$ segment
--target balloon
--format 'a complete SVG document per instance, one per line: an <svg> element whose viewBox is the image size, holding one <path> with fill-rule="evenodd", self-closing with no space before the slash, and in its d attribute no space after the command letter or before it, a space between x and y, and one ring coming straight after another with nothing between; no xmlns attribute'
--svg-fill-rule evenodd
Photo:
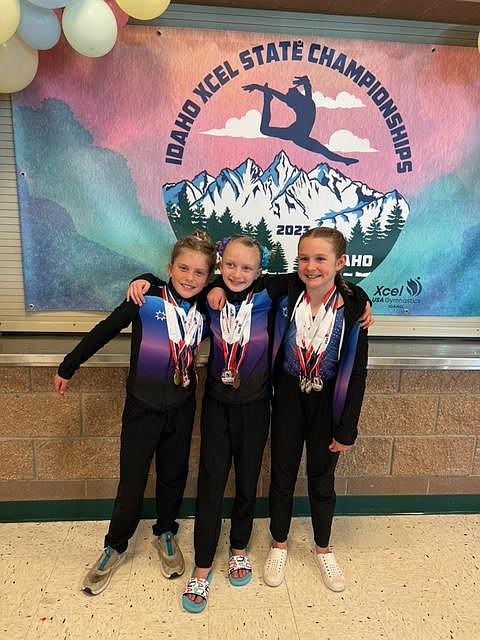
<svg viewBox="0 0 480 640"><path fill-rule="evenodd" d="M22 0L21 17L18 29L18 35L30 46L35 49L46 50L51 48L58 42L61 32L60 24L55 14L52 10L44 9L31 4L26 0Z"/></svg>
<svg viewBox="0 0 480 640"><path fill-rule="evenodd" d="M117 3L122 10L132 17L143 20L149 20L158 17L166 10L170 3L170 0L116 0Z"/></svg>
<svg viewBox="0 0 480 640"><path fill-rule="evenodd" d="M117 33L117 23L111 8L102 0L73 0L73 2L65 8L62 17L62 24L65 37L70 44L77 52L89 57L99 57L104 55L112 49L116 41Z"/></svg>
<svg viewBox="0 0 480 640"><path fill-rule="evenodd" d="M120 29L124 27L127 23L129 18L128 14L127 14L120 8L115 0L105 0L105 1L111 9L115 16L117 23L117 28Z"/></svg>
<svg viewBox="0 0 480 640"><path fill-rule="evenodd" d="M25 43L16 34L6 42L0 45L0 93L10 93L22 90L34 79L38 66L38 51L30 47Z"/></svg>
<svg viewBox="0 0 480 640"><path fill-rule="evenodd" d="M4 43L12 37L17 29L20 21L20 4L19 0L3 0L0 7L0 43Z"/></svg>
<svg viewBox="0 0 480 640"><path fill-rule="evenodd" d="M50 9L62 8L69 5L73 3L74 0L28 0L33 4L43 8Z"/></svg>

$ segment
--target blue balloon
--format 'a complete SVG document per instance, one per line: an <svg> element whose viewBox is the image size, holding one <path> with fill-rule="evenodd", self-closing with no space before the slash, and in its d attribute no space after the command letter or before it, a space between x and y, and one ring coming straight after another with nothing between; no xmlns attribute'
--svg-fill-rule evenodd
<svg viewBox="0 0 480 640"><path fill-rule="evenodd" d="M76 0L30 0L31 3L38 6L43 8L52 9L61 8L71 4Z"/></svg>
<svg viewBox="0 0 480 640"><path fill-rule="evenodd" d="M21 39L34 49L45 50L52 48L59 40L61 32L61 27L56 15L51 9L45 9L34 5L26 0L21 0L21 17L17 32Z"/></svg>

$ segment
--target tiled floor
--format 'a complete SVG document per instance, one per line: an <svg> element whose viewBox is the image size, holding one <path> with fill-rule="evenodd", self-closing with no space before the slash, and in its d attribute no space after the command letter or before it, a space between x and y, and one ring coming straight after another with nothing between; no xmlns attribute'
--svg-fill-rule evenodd
<svg viewBox="0 0 480 640"><path fill-rule="evenodd" d="M339 517L334 522L333 540L337 559L341 562L348 581L347 590L339 595L324 588L312 555L309 519L295 519L292 528L286 582L276 589L264 585L261 575L262 564L269 545L268 520L256 520L250 552L254 573L253 581L244 588L231 588L226 577L228 526L224 525L216 559L215 572L207 610L199 615L188 614L180 607L180 597L185 584L184 577L168 582L160 574L149 522L142 522L129 548L128 559L118 570L107 590L99 596L90 597L80 592L81 580L88 566L98 556L107 522L0 524L0 596L1 600L0 635L9 640L69 640L73 639L130 640L196 639L221 640L249 639L314 640L478 640L480 636L480 520L478 516ZM190 571L192 564L192 524L191 520L182 522L179 539Z"/></svg>

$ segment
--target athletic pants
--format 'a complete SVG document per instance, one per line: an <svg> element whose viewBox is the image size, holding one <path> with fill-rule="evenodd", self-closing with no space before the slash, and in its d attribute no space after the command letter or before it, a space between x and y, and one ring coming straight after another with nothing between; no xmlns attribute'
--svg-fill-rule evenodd
<svg viewBox="0 0 480 640"><path fill-rule="evenodd" d="M268 436L270 412L270 400L266 399L246 404L235 404L223 403L210 397L204 397L201 427L201 446L196 515L194 532L195 562L197 567L207 568L212 565L219 537L221 526L223 496L233 457L236 491L231 515L230 546L236 549L243 549L247 547L252 530L257 486L265 444Z"/></svg>
<svg viewBox="0 0 480 640"><path fill-rule="evenodd" d="M109 529L105 539L105 546L110 546L121 553L126 550L129 540L135 532L141 517L144 493L152 458L155 453L156 483L156 490L155 494L157 519L152 532L158 536L167 531L177 532L179 525L175 522L182 500L188 473L188 464L195 409L194 398L168 411L158 412L148 408L132 398L127 397L123 413L122 424L120 458L120 479Z"/></svg>
<svg viewBox="0 0 480 640"><path fill-rule="evenodd" d="M324 389L320 392L302 393L299 388L298 379L283 372L276 386L273 403L271 435L271 480L269 496L270 521L270 531L273 539L280 543L287 540L292 516L293 496L304 444L306 445L306 454L308 490L315 543L321 547L328 547L336 500L334 485L334 474L339 454L330 452L328 448L332 440L332 409L333 383L325 383Z"/></svg>

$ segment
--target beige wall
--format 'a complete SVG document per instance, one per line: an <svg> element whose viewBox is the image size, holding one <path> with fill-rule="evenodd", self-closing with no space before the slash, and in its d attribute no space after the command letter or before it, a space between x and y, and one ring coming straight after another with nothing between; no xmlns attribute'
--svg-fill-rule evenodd
<svg viewBox="0 0 480 640"><path fill-rule="evenodd" d="M436 371L379 369L369 371L366 395L360 422L360 435L353 450L340 459L337 476L338 495L399 494L480 494L480 371ZM0 501L96 498L114 497L117 482L120 420L124 397L125 368L91 367L80 370L72 380L71 390L63 399L51 392L51 379L55 368L2 366L0 373ZM191 469L185 497L194 497L199 449L198 418L192 444ZM269 460L267 447L259 488L259 496L267 496ZM296 495L306 495L305 467L302 462ZM233 482L229 481L227 495L232 495ZM152 496L152 481L146 495Z"/></svg>

